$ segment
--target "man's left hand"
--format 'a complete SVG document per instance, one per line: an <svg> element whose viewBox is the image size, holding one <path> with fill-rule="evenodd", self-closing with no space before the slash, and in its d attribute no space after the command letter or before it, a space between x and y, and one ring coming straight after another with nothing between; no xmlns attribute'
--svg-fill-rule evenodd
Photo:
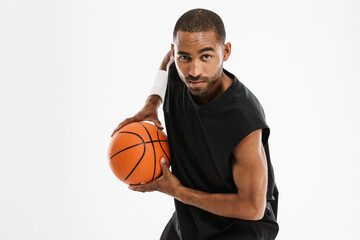
<svg viewBox="0 0 360 240"><path fill-rule="evenodd" d="M173 175L169 169L169 167L166 163L164 158L160 159L160 163L162 170L162 176L157 179L147 183L142 184L134 185L133 184L129 185L129 189L136 191L143 192L148 192L157 191L162 192L175 198L179 192L179 191L182 186L179 180Z"/></svg>

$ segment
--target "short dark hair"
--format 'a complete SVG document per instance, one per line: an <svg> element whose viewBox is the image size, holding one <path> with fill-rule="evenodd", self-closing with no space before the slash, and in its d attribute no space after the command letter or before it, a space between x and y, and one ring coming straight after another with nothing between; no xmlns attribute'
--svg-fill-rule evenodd
<svg viewBox="0 0 360 240"><path fill-rule="evenodd" d="M226 35L225 28L222 20L219 15L214 12L205 9L197 8L198 9L193 9L186 12L178 19L175 25L173 33L173 39L177 38L177 31L192 32L214 31L217 35L218 39L221 43L225 43L225 39Z"/></svg>

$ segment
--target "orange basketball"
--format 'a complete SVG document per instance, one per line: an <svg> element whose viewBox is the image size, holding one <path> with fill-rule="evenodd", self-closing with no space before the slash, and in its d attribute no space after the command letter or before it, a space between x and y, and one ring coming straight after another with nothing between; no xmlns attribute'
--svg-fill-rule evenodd
<svg viewBox="0 0 360 240"><path fill-rule="evenodd" d="M160 158L164 157L168 165L170 160L169 148L167 138L164 132L162 131L154 125L146 122L136 122L125 125L117 132L114 135L111 140L108 152L108 157L110 166L114 174L122 181L127 184L137 184L149 182L159 177L161 174Z"/></svg>

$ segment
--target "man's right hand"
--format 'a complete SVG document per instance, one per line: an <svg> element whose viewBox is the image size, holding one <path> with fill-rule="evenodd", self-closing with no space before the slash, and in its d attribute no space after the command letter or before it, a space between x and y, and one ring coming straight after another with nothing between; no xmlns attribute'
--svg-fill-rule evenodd
<svg viewBox="0 0 360 240"><path fill-rule="evenodd" d="M118 125L113 132L111 136L111 137L124 126L130 123L135 122L145 121L145 120L153 122L158 128L163 129L163 127L160 122L158 118L158 108L160 105L162 101L161 97L157 95L153 95L149 96L143 108L136 114L132 117L126 119Z"/></svg>

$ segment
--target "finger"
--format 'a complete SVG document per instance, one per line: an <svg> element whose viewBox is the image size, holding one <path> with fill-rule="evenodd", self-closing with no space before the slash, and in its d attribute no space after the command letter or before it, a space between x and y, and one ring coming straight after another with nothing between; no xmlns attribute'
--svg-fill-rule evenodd
<svg viewBox="0 0 360 240"><path fill-rule="evenodd" d="M118 126L113 132L111 136L112 138L113 136L113 135L123 127L128 124L135 121L134 119L136 118L132 117L130 118L128 118L126 119L118 125Z"/></svg>
<svg viewBox="0 0 360 240"><path fill-rule="evenodd" d="M169 171L169 166L168 166L164 157L163 156L160 160L160 165L162 169L163 174L167 174L170 170Z"/></svg>
<svg viewBox="0 0 360 240"><path fill-rule="evenodd" d="M116 132L119 130L116 128L111 135L112 138Z"/></svg>
<svg viewBox="0 0 360 240"><path fill-rule="evenodd" d="M112 138L114 135L120 128L117 127L113 132L111 135Z"/></svg>
<svg viewBox="0 0 360 240"><path fill-rule="evenodd" d="M156 117L151 116L147 116L149 117L145 117L143 120L152 122L154 125L162 130L163 128L162 124L161 123L157 117L155 116Z"/></svg>
<svg viewBox="0 0 360 240"><path fill-rule="evenodd" d="M150 192L155 190L156 189L155 185L156 185L155 181L153 181L148 183L135 185L132 184L128 186L128 188L135 191L144 192Z"/></svg>
<svg viewBox="0 0 360 240"><path fill-rule="evenodd" d="M126 119L118 125L118 129L120 129L126 125L130 123L135 121L134 118L135 117L131 117Z"/></svg>
<svg viewBox="0 0 360 240"><path fill-rule="evenodd" d="M156 126L160 129L163 130L163 127L161 123L158 119L155 119L153 122L155 125Z"/></svg>
<svg viewBox="0 0 360 240"><path fill-rule="evenodd" d="M163 130L163 127L161 123L158 119L146 119L149 121L153 122L155 126L162 130Z"/></svg>
<svg viewBox="0 0 360 240"><path fill-rule="evenodd" d="M146 192L145 191L142 185L140 184L138 185L129 185L128 188L134 191L142 192Z"/></svg>
<svg viewBox="0 0 360 240"><path fill-rule="evenodd" d="M116 127L111 135L111 137L113 137L115 133L119 131L121 128L120 126L119 128L120 124L119 123L118 127Z"/></svg>

